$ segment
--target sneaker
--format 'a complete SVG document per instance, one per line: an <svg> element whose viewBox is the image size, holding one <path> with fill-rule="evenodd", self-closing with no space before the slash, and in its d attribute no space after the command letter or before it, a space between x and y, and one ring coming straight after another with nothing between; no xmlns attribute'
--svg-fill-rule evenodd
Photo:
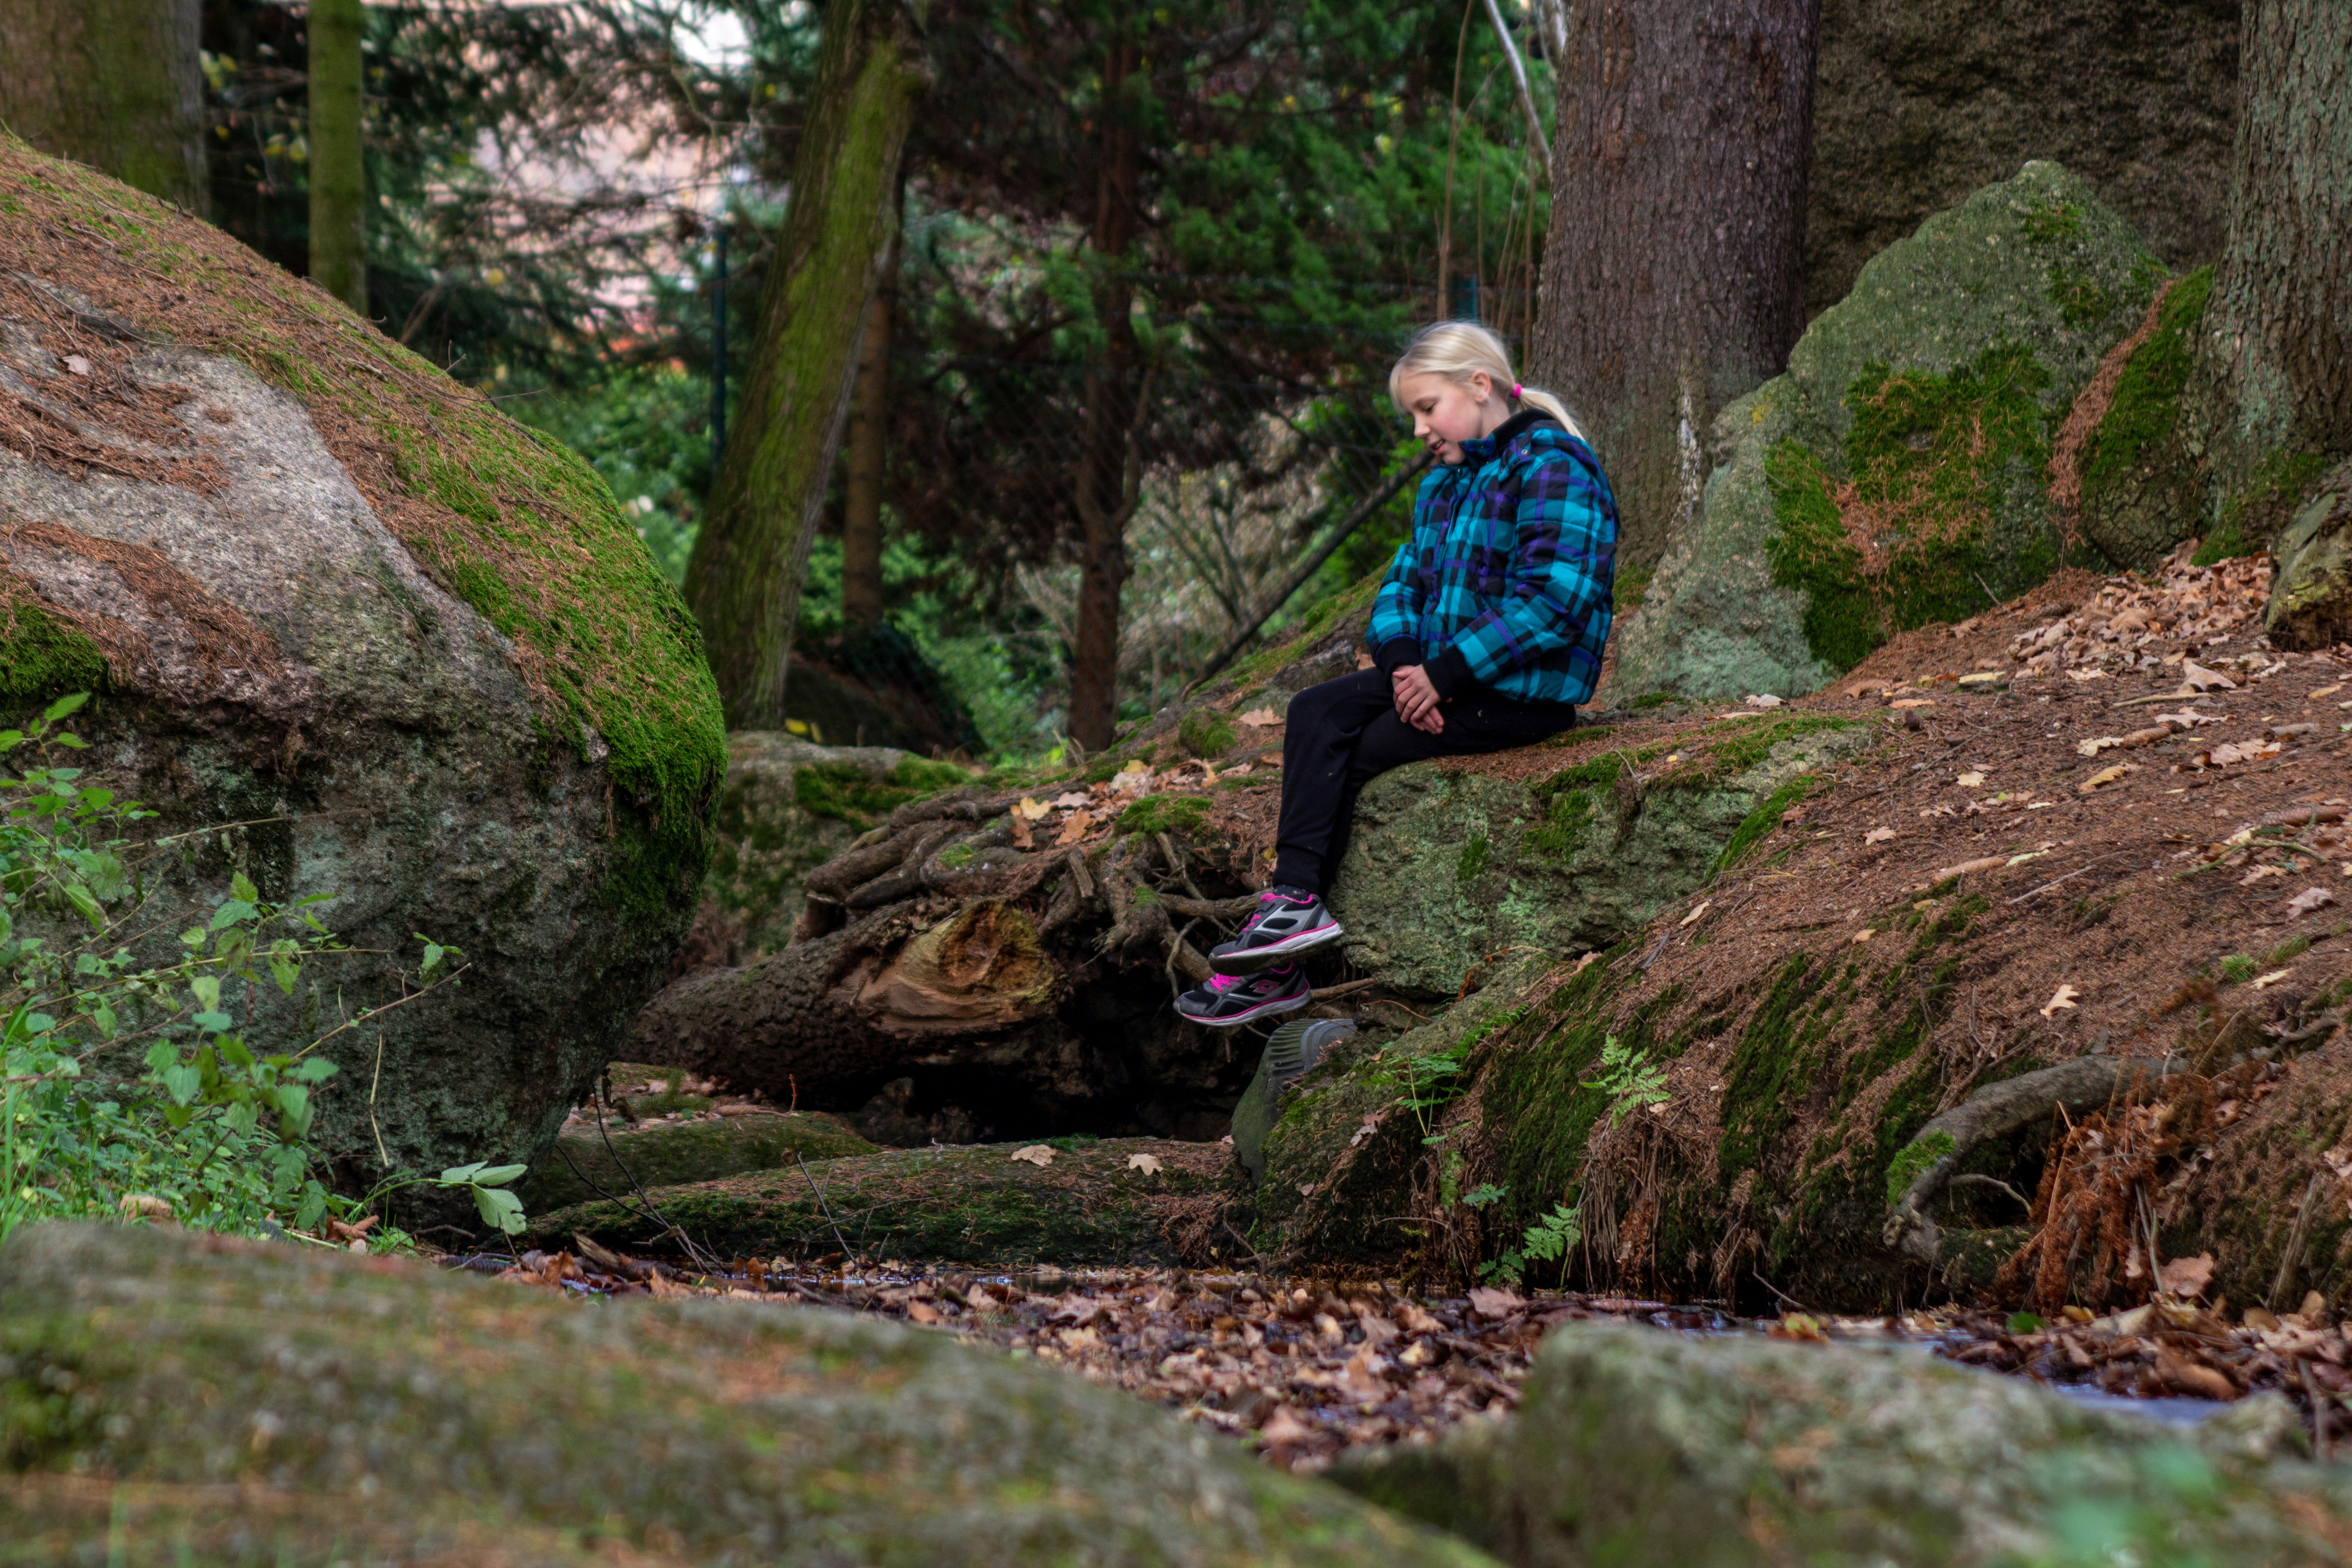
<svg viewBox="0 0 2352 1568"><path fill-rule="evenodd" d="M1338 940L1344 931L1316 895L1278 887L1261 893L1257 906L1237 937L1213 947L1208 956L1213 969L1220 975L1251 974Z"/></svg>
<svg viewBox="0 0 2352 1568"><path fill-rule="evenodd" d="M1179 1016L1210 1028L1232 1027L1301 1008L1310 1001L1311 987L1301 966L1287 965L1251 977L1217 975L1177 998Z"/></svg>

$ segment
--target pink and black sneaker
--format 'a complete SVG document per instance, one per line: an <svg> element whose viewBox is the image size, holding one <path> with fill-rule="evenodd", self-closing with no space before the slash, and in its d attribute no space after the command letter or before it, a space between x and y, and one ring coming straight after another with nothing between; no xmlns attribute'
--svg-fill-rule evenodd
<svg viewBox="0 0 2352 1568"><path fill-rule="evenodd" d="M1215 975L1202 985L1181 994L1175 1005L1181 1016L1211 1028L1232 1027L1298 1009L1309 1003L1311 988L1303 968L1293 963L1251 977Z"/></svg>
<svg viewBox="0 0 2352 1568"><path fill-rule="evenodd" d="M1243 975L1255 973L1338 940L1344 931L1315 894L1277 886L1260 894L1257 907L1236 937L1213 947L1208 956L1212 967L1219 975Z"/></svg>

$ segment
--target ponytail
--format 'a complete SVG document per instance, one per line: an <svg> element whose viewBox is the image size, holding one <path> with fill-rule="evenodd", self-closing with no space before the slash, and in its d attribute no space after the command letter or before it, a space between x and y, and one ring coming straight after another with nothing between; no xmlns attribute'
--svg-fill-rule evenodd
<svg viewBox="0 0 2352 1568"><path fill-rule="evenodd" d="M1391 400L1402 409L1401 383L1407 375L1436 374L1459 384L1467 384L1475 374L1483 372L1515 402L1550 416L1581 440L1585 434L1561 401L1549 391L1520 384L1516 379L1505 344L1497 334L1479 324L1464 321L1444 321L1424 328L1415 335L1391 372L1389 385Z"/></svg>

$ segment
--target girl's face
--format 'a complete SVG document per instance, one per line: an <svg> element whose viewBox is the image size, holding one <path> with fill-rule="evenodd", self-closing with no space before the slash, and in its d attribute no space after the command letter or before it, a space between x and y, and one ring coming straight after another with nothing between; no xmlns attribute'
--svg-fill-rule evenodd
<svg viewBox="0 0 2352 1568"><path fill-rule="evenodd" d="M1506 421L1506 400L1500 396L1486 372L1475 372L1466 384L1433 373L1423 373L1402 377L1399 389L1405 407L1413 416L1415 437L1426 443L1443 464L1457 465L1465 460L1461 442L1487 435Z"/></svg>

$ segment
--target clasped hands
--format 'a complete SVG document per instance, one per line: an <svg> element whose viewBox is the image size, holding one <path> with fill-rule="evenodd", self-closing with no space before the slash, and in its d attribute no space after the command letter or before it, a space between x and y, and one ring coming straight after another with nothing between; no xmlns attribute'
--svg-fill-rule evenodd
<svg viewBox="0 0 2352 1568"><path fill-rule="evenodd" d="M1423 665L1398 666L1391 672L1392 695L1396 712L1404 722L1431 734L1443 733L1444 721L1439 710L1440 699Z"/></svg>

